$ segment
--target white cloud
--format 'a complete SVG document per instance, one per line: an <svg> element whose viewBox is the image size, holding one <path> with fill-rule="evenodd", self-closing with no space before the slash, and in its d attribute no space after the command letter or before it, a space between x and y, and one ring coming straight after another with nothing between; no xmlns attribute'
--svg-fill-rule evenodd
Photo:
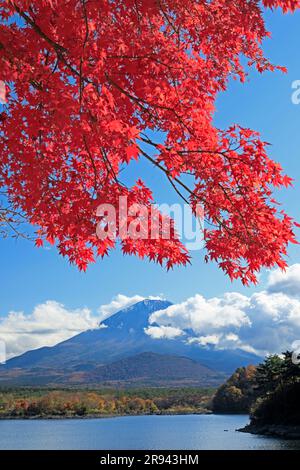
<svg viewBox="0 0 300 470"><path fill-rule="evenodd" d="M36 349L45 346L52 346L58 343L89 329L97 328L102 321L118 311L146 298L139 295L135 295L131 297L119 294L108 304L102 305L98 310L97 315L93 315L90 309L86 308L73 309L68 309L63 305L55 301L47 301L36 306L31 313L27 315L22 312L10 311L6 317L0 319L0 363L2 360L2 346L5 345L7 357L8 359L21 354L26 351ZM162 297L148 297L152 299L157 299Z"/></svg>
<svg viewBox="0 0 300 470"><path fill-rule="evenodd" d="M208 347L241 349L262 355L281 351L292 348L292 343L296 340L300 340L300 264L291 266L283 274L279 269L269 273L266 289L248 296L237 293L226 293L222 296L208 299L198 294L182 302L152 314L150 321L156 326L155 335L159 334L157 328L170 327L186 331L186 341L204 347Z"/></svg>
<svg viewBox="0 0 300 470"><path fill-rule="evenodd" d="M213 334L215 335L210 335L197 337L193 337L188 339L188 343L191 344L198 344L202 346L213 345L218 345L220 341L221 335Z"/></svg>
<svg viewBox="0 0 300 470"><path fill-rule="evenodd" d="M73 336L85 330L98 327L99 322L99 318L92 315L88 308L69 310L61 304L55 301L47 301L44 303L36 306L31 314L27 315L22 312L10 312L7 317L0 319L0 340L5 343L8 358L21 354L26 351L44 346L52 346Z"/></svg>
<svg viewBox="0 0 300 470"><path fill-rule="evenodd" d="M277 269L271 272L269 276L268 283L268 291L273 292L283 292L291 296L300 296L300 264L295 264L290 266L284 271Z"/></svg>
<svg viewBox="0 0 300 470"><path fill-rule="evenodd" d="M150 318L150 323L158 323L167 326L176 323L176 327L183 329L191 329L197 333L213 334L218 330L223 330L233 327L239 328L244 325L250 325L250 320L243 310L249 305L249 299L241 294L235 293L229 293L219 298L205 299L203 296L198 294L181 303L173 305L164 310L160 310L152 314Z"/></svg>
<svg viewBox="0 0 300 470"><path fill-rule="evenodd" d="M130 297L122 294L118 294L118 295L114 297L110 303L102 305L98 310L100 317L101 321L109 317L118 311L128 307L132 305L147 298L139 295L135 295ZM148 299L158 300L162 299L162 296L149 296Z"/></svg>
<svg viewBox="0 0 300 470"><path fill-rule="evenodd" d="M239 339L238 335L237 335L233 333L230 333L225 336L226 340L230 341L237 342Z"/></svg>
<svg viewBox="0 0 300 470"><path fill-rule="evenodd" d="M155 339L172 339L180 336L185 333L180 329L175 327L163 326L158 327L154 326L149 326L148 328L144 329L145 333Z"/></svg>

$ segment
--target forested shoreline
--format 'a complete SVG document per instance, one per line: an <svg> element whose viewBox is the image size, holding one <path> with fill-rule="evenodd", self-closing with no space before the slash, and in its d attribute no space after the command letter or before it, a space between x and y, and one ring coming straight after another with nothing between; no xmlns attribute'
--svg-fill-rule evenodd
<svg viewBox="0 0 300 470"><path fill-rule="evenodd" d="M212 410L217 413L250 413L250 424L239 431L261 434L273 435L288 438L300 439L300 407L299 403L300 387L300 367L293 358L292 352L287 351L280 355L270 355L258 367L250 366L237 369L233 375L218 389L212 401Z"/></svg>
<svg viewBox="0 0 300 470"><path fill-rule="evenodd" d="M292 361L292 353L287 351L281 355L270 355L259 366L250 366L238 368L226 382L217 389L211 388L167 388L151 387L114 389L110 388L88 389L62 388L0 388L0 419L74 418L105 417L135 415L168 414L200 414L215 413L231 414L246 413L250 415L250 425L241 431L300 438L300 409L298 399L300 392L300 367Z"/></svg>
<svg viewBox="0 0 300 470"><path fill-rule="evenodd" d="M183 389L153 388L113 390L113 389L90 390L62 389L49 389L26 388L22 389L0 389L0 419L70 418L106 417L113 416L153 414L168 414L209 413L214 389L187 388Z"/></svg>

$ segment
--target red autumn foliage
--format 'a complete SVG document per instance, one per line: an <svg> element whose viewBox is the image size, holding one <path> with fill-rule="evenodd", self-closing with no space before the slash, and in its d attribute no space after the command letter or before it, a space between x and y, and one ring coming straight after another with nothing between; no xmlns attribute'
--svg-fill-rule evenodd
<svg viewBox="0 0 300 470"><path fill-rule="evenodd" d="M99 240L95 232L96 221L95 210L100 203L116 203L119 195L126 195L132 203L142 203L150 207L153 202L152 193L140 179L133 187L126 187L121 181L120 169L135 159L149 159L166 177L166 184L171 184L194 208L199 201L203 206L207 222L205 231L206 259L215 260L232 279L241 278L244 283L255 282L255 274L263 267L286 266L285 257L288 242L295 242L292 219L282 211L278 212L272 193L274 187L290 186L292 180L283 174L280 166L269 158L266 151L267 145L255 131L235 125L226 130L217 129L213 123L216 96L226 88L230 77L244 81L246 73L241 62L241 57L246 57L249 65L260 71L282 69L271 64L264 56L261 43L269 34L265 26L261 3L256 0L126 0L119 1L99 0L38 1L21 0L17 1L0 1L0 40L1 78L6 84L6 104L1 115L0 170L0 185L12 207L22 212L31 224L38 226L36 245L41 246L44 239L56 244L60 253L83 269L99 255L104 256L115 246L119 227L115 237ZM170 267L189 262L189 256L173 228L170 239L121 239L122 250L126 253L148 258ZM300 7L299 0L262 0L265 7L280 7L286 12ZM153 130L165 136L163 143L152 140ZM192 186L187 186L181 178L186 174L191 175Z"/></svg>

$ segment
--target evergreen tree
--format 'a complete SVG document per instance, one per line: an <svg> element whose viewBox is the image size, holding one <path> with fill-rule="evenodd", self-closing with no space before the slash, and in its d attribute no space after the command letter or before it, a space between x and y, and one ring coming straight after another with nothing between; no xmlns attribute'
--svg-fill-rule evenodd
<svg viewBox="0 0 300 470"><path fill-rule="evenodd" d="M282 381L283 379L283 366L284 360L280 356L276 355L270 355L257 367L255 379L256 383L256 387L258 391L259 395L267 395L273 392Z"/></svg>

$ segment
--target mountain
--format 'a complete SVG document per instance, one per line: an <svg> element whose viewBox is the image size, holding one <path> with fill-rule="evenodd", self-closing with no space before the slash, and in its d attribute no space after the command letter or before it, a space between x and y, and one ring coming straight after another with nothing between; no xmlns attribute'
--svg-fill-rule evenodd
<svg viewBox="0 0 300 470"><path fill-rule="evenodd" d="M203 381L211 382L220 380L219 374L206 367L199 363L188 358L176 356L162 355L150 352L148 353L144 352L132 357L119 360L110 364L98 367L94 370L92 374L88 374L90 379L94 379L94 383L100 376L102 381L120 381L131 382L135 381L147 384L160 384L169 383L173 381L177 383L181 382L185 384L203 384Z"/></svg>
<svg viewBox="0 0 300 470"><path fill-rule="evenodd" d="M241 350L220 350L187 343L188 330L184 336L173 339L154 339L145 333L145 329L149 324L149 317L155 311L167 308L171 303L167 301L157 300L144 300L113 315L102 323L97 329L86 331L52 347L45 347L24 353L20 356L10 359L4 366L0 367L0 384L13 383L33 385L33 384L78 383L101 383L109 381L118 382L151 382L160 381L160 376L156 374L159 362L169 374L170 380L174 382L177 373L177 381L190 381L192 376L191 372L193 368L197 383L200 383L200 376L202 370L202 382L207 384L208 379L214 381L218 375L219 379L233 372L237 367L259 362L260 358Z"/></svg>
<svg viewBox="0 0 300 470"><path fill-rule="evenodd" d="M125 386L131 387L134 386L173 386L177 387L198 386L217 386L224 381L224 376L204 366L198 362L185 357L166 355L162 355L150 352L140 353L140 354L122 359L111 363L93 367L92 366L86 367L80 364L72 368L45 368L11 369L2 375L0 374L0 384L3 386L24 386L29 385L52 386L61 386L65 385L74 386L97 386L97 385L114 387Z"/></svg>

